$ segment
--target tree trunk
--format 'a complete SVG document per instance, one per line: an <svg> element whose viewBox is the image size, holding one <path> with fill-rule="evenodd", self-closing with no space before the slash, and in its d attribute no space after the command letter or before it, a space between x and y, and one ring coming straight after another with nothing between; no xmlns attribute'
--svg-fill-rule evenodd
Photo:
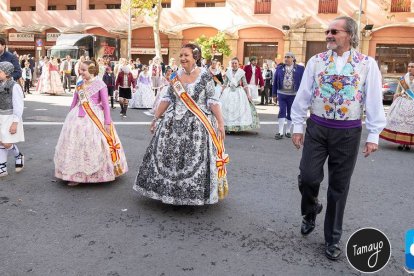
<svg viewBox="0 0 414 276"><path fill-rule="evenodd" d="M161 4L161 0L158 0L157 4L155 8L154 20L153 31L155 48L156 56L160 57L162 60L161 48L161 44L159 32L160 20L161 8L162 10ZM163 61L164 63L167 61Z"/></svg>

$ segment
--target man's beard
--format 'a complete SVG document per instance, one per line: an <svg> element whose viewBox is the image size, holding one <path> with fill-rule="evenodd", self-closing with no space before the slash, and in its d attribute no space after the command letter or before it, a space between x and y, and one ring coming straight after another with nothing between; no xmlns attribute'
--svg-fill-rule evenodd
<svg viewBox="0 0 414 276"><path fill-rule="evenodd" d="M331 39L327 38L326 40L327 44L327 49L330 50L334 50L338 48L338 44L337 46L335 39ZM335 42L335 44L331 44L328 42Z"/></svg>

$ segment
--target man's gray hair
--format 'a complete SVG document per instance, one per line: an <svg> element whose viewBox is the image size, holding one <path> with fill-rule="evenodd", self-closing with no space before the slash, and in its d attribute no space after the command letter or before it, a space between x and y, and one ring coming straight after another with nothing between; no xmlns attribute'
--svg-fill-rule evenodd
<svg viewBox="0 0 414 276"><path fill-rule="evenodd" d="M350 39L350 44L352 48L357 48L359 44L359 39L358 26L356 21L352 18L348 16L341 16L336 18L335 17L334 21L339 20L344 20L345 22L345 30L349 33L351 40Z"/></svg>

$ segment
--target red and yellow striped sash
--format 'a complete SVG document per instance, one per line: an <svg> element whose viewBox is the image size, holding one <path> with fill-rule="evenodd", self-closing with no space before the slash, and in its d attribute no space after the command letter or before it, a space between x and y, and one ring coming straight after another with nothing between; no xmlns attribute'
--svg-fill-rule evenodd
<svg viewBox="0 0 414 276"><path fill-rule="evenodd" d="M97 116L90 106L89 101L85 93L84 86L84 81L79 81L76 86L76 93L78 93L80 103L83 108L88 115L91 120L104 136L108 144L111 156L111 159L114 165L114 171L116 176L123 175L123 170L121 166L120 159L119 151L121 148L120 143L116 141L116 137L115 135L113 123L111 123L110 128L110 134L106 131L102 123Z"/></svg>
<svg viewBox="0 0 414 276"><path fill-rule="evenodd" d="M178 76L175 72L171 75L170 80L174 91L188 109L200 120L207 131L208 132L217 151L216 164L217 169L218 167L218 178L219 182L218 193L220 199L224 198L228 193L228 184L226 178L227 171L226 169L226 165L230 160L229 156L225 153L225 149L223 140L217 134L211 123L205 114L191 97L185 90L180 81Z"/></svg>

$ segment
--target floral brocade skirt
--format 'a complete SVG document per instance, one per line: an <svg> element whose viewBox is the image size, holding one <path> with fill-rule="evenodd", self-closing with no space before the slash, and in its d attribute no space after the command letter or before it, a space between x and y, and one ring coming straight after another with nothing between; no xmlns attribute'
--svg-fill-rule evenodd
<svg viewBox="0 0 414 276"><path fill-rule="evenodd" d="M381 132L380 137L385 140L399 144L410 145L414 145L414 102L411 98L399 97L395 99L390 108L387 118L387 124L384 130Z"/></svg>
<svg viewBox="0 0 414 276"><path fill-rule="evenodd" d="M55 176L61 180L83 183L92 183L113 181L116 176L109 148L106 139L87 114L83 117L78 116L80 106L77 106L68 113L61 131L55 150L54 160L55 166ZM120 164L124 173L128 171L128 168L123 148L115 129L114 128L116 140L121 145L119 150ZM100 107L91 103L91 107L102 123L104 119L104 114Z"/></svg>
<svg viewBox="0 0 414 276"><path fill-rule="evenodd" d="M144 196L161 201L164 203L178 205L196 205L213 204L218 202L218 181L215 149L210 137L201 122L189 110L181 117L175 116L173 110L166 113L164 118L160 123L147 149L137 175L135 184L133 188L138 192ZM210 114L208 117L212 123L214 128L216 128L215 121Z"/></svg>

